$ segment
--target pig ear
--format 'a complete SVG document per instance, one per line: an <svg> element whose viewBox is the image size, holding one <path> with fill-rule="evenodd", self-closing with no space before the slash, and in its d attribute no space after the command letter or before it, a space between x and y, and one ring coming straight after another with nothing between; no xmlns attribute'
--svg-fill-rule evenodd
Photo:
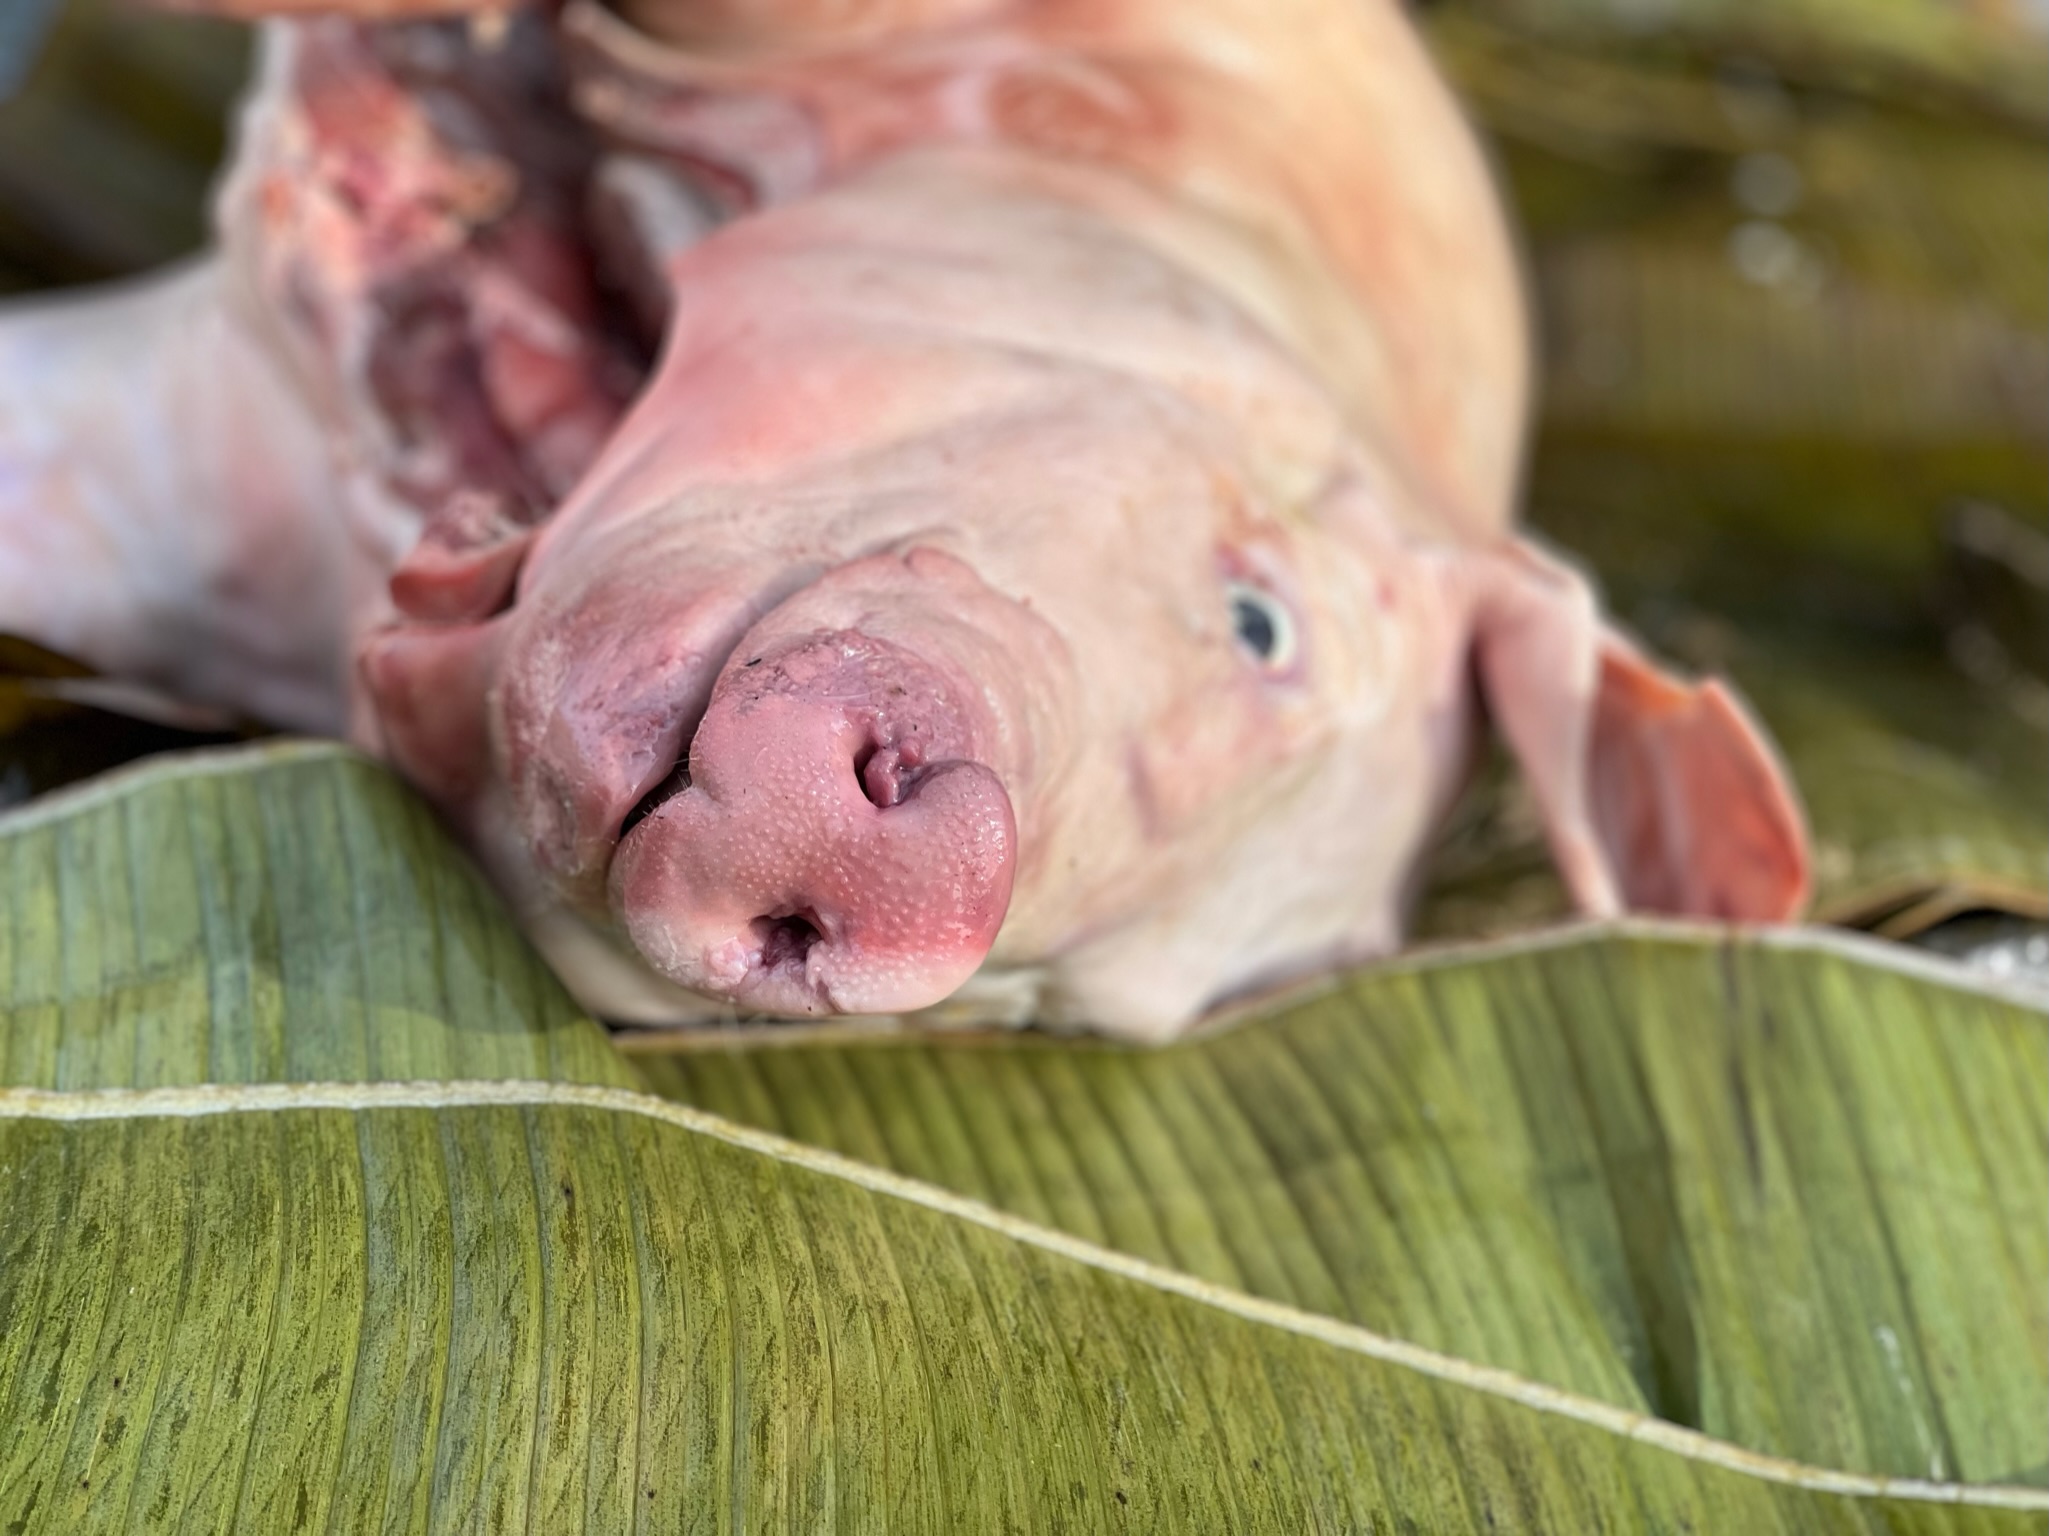
<svg viewBox="0 0 2049 1536"><path fill-rule="evenodd" d="M472 491L458 494L428 520L418 541L390 577L390 595L399 613L408 618L438 623L489 619L507 602L537 527L518 514L501 498Z"/></svg>
<svg viewBox="0 0 2049 1536"><path fill-rule="evenodd" d="M1728 688L1718 680L1687 684L1662 671L1598 618L1591 589L1579 575L1520 542L1483 560L1475 617L1475 659L1489 710L1531 783L1560 872L1579 907L1596 916L1631 909L1732 920L1783 921L1799 913L1809 891L1808 844L1801 812L1777 757Z"/></svg>
<svg viewBox="0 0 2049 1536"><path fill-rule="evenodd" d="M374 711L384 753L403 775L431 799L451 808L471 802L488 783L491 751L487 702L503 643L504 623L495 622L455 625L403 624L369 635L358 654L359 672Z"/></svg>
<svg viewBox="0 0 2049 1536"><path fill-rule="evenodd" d="M501 619L536 528L500 498L464 492L430 517L417 544L392 574L389 591L400 622L365 639L358 656L359 674L376 719L372 731L386 756L426 795L450 807L468 804L487 781L491 753L487 697L496 675L506 627Z"/></svg>

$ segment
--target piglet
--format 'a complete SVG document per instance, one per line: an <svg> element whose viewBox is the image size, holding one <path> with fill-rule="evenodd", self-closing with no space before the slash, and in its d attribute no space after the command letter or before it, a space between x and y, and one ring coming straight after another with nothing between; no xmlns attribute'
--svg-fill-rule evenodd
<svg viewBox="0 0 2049 1536"><path fill-rule="evenodd" d="M1500 205L1473 139L1393 0L746 0L586 0L512 15L426 0L238 1L218 8L271 14L208 257L124 291L30 303L0 319L0 625L179 695L354 739L393 762L468 840L573 990L615 1020L922 1011L1167 1039L1220 1000L1395 947L1422 856L1490 717L1519 760L1576 904L1771 922L1795 913L1808 886L1805 833L1782 769L1725 686L1671 679L1604 623L1583 577L1512 530L1529 392L1528 325Z"/></svg>

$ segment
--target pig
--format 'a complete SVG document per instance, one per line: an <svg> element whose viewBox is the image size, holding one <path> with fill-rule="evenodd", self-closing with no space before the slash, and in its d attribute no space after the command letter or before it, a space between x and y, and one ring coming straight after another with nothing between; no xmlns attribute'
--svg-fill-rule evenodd
<svg viewBox="0 0 2049 1536"><path fill-rule="evenodd" d="M1785 921L1808 890L1807 836L1787 775L1726 684L1671 677L1601 617L1588 580L1513 525L1531 391L1530 329L1507 225L1482 154L1404 13L1390 0L624 0L452 17L464 0L331 0L320 17L285 0L245 0L269 21L206 258L123 291L34 301L0 319L0 624L122 676L307 731L344 734L394 764L464 838L570 988L602 1018L651 1024L850 1013L1040 1025L1160 1042L1232 998L1397 948L1425 855L1491 720L1519 764L1577 908Z"/></svg>

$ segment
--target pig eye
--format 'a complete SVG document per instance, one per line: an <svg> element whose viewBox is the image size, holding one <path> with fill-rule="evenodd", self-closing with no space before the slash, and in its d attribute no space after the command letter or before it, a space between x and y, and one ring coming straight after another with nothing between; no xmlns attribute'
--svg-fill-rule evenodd
<svg viewBox="0 0 2049 1536"><path fill-rule="evenodd" d="M1237 642L1264 668L1271 671L1283 671L1293 663L1297 648L1294 621L1285 604L1270 592L1243 582L1233 582L1227 588Z"/></svg>

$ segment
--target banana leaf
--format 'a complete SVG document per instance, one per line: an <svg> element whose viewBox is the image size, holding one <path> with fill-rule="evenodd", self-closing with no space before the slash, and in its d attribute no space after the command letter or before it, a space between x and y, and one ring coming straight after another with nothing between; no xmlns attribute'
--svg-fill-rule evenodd
<svg viewBox="0 0 2049 1536"><path fill-rule="evenodd" d="M0 1518L11 1532L206 1529L1515 1531L2040 1531L2049 1512L2044 1376L2049 1016L1856 942L1624 930L1350 979L1257 1022L1157 1055L1024 1042L852 1043L757 1031L662 1061L628 1059L572 1007L423 809L381 771L333 747L270 744L143 764L0 817Z"/></svg>
<svg viewBox="0 0 2049 1536"><path fill-rule="evenodd" d="M1868 542L1848 552L1831 549L1816 518L1770 525L1774 507L1793 511L1812 484L1814 452L1715 454L1700 445L1553 441L1546 444L1536 478L1537 514L1564 546L1593 559L1614 610L1659 652L1693 668L1733 675L1772 731L1807 807L1815 839L1815 917L1908 937L1960 910L1998 910L2040 921L2049 917L2048 687L1999 656L2004 672L1988 678L1962 674L1930 617L1943 600L1947 556L1929 527L1921 578ZM1435 882L1418 920L1427 938L1498 934L1562 916L1567 907L1543 847L1540 821L1517 777L1496 762L1457 814L1435 859ZM1823 472L1873 487L1854 507L1879 522L1891 503L1907 522L1915 476L1898 473L1883 492L1884 461L1853 470L1827 452ZM1892 579L1922 587L1914 597L1888 597L1883 584ZM1971 604L1957 637L1974 634L1986 607ZM2049 590L2022 592L2028 612L2043 615ZM1752 523L1741 552L1726 532L1740 519ZM2017 620L2020 655L2031 642ZM1920 533L1896 535L1920 547Z"/></svg>
<svg viewBox="0 0 2049 1536"><path fill-rule="evenodd" d="M21 0L0 16L0 100L11 94L28 74L39 55L57 6L57 0Z"/></svg>
<svg viewBox="0 0 2049 1536"><path fill-rule="evenodd" d="M2041 403L2049 387L2049 205L2040 196L2049 146L1988 73L1958 72L1958 60L2003 50L2039 116L2049 45L2016 7L1693 0L1623 6L1479 0L1431 13L1432 42L1493 139L1528 235L1543 338L1542 420L1527 495L1532 522L1596 571L1615 610L1663 653L1737 678L1783 747L1817 834L1816 916L1908 937L1969 909L2049 917L2049 692L2041 642L2049 617L2049 497ZM1433 937L1502 933L1563 912L1530 808L1497 768L1451 827L1419 931ZM1874 51L1890 51L1900 70L1873 69ZM1988 524L1997 538L1957 537Z"/></svg>
<svg viewBox="0 0 2049 1536"><path fill-rule="evenodd" d="M247 69L247 29L114 0L58 0L53 23L30 57L28 29L14 42L22 51L0 60L0 76L22 71L22 78L0 80L0 293L107 279L155 266L198 249L206 234L206 195L226 137L229 104ZM48 0L29 0L28 11L41 11Z"/></svg>
<svg viewBox="0 0 2049 1536"><path fill-rule="evenodd" d="M40 794L148 755L226 743L252 732L214 714L97 675L81 663L0 631L0 811Z"/></svg>
<svg viewBox="0 0 2049 1536"><path fill-rule="evenodd" d="M1753 0L1461 0L1440 6L1438 24L1474 25L1503 33L1510 44L1574 54L1717 65L1739 80L1755 81L1759 74L1782 76L1802 87L1999 116L2018 125L2039 127L2049 123L2049 103L2041 89L2049 64L2049 25L2033 0Z"/></svg>

